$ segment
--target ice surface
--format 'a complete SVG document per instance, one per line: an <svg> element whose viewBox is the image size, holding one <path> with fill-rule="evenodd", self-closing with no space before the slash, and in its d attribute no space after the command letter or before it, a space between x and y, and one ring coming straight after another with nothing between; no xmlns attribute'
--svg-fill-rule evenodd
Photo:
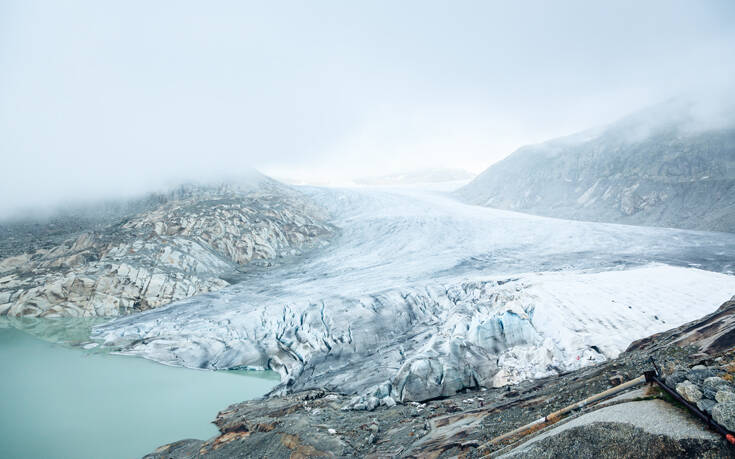
<svg viewBox="0 0 735 459"><path fill-rule="evenodd" d="M708 313L735 294L735 235L559 220L465 205L437 194L408 190L308 189L310 196L329 210L341 232L331 245L297 264L252 273L239 284L96 327L96 337L128 354L138 355L169 364L201 368L229 368L243 366L274 369L282 375L282 391L324 386L344 393L391 395L398 400L421 400L455 393L465 387L498 385L579 367L617 355L633 340L679 325ZM360 409L363 397L354 399Z"/></svg>

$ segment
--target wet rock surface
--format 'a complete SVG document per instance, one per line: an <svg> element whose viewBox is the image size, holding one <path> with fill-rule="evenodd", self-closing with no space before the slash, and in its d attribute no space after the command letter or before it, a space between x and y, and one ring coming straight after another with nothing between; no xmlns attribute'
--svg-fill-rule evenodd
<svg viewBox="0 0 735 459"><path fill-rule="evenodd" d="M241 185L185 186L130 208L142 212L119 216L126 208L111 216L59 230L53 234L71 236L59 243L0 259L0 315L38 317L83 316L114 316L153 308L198 294L219 290L238 278L239 272L249 266L275 263L280 259L296 256L325 243L334 228L326 222L327 215L303 196L285 186L264 177L260 177ZM5 224L4 231L17 236L8 238L34 247L35 233L27 235L25 226ZM40 235L47 234L38 225L33 227ZM45 225L63 225L56 220Z"/></svg>
<svg viewBox="0 0 735 459"><path fill-rule="evenodd" d="M704 388L722 388L730 385L735 372L735 354L732 349L719 353L705 354L698 352L696 341L684 347L674 345L657 347L653 350L633 349L610 361L554 377L539 379L500 388L468 390L453 396L429 401L378 406L372 411L343 410L351 398L324 390L313 390L236 404L221 412L215 421L220 431L220 436L197 443L164 447L146 457L306 457L310 456L391 457L479 457L488 452L504 453L514 457L732 457L734 451L725 441L656 387L645 387L632 397L609 400L606 406L625 415L611 413L609 420L594 405L572 415L570 425L558 432L556 423L543 432L537 443L499 444L482 451L477 448L493 438L612 386L610 376L619 374L627 381L652 368L652 357L669 380L690 383L708 394ZM724 427L733 421L733 401L715 404L713 410ZM654 400L658 405L636 405L640 400ZM658 338L672 338L665 333Z"/></svg>

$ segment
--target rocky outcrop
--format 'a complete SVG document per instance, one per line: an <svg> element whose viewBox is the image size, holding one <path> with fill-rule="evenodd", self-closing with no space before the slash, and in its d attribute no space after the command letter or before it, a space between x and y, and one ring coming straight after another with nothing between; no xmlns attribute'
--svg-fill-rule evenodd
<svg viewBox="0 0 735 459"><path fill-rule="evenodd" d="M635 341L628 347L627 351L642 350L652 350L670 345L687 346L695 346L702 352L708 354L717 354L735 347L735 297L729 301L725 302L714 312L702 318L674 329Z"/></svg>
<svg viewBox="0 0 735 459"><path fill-rule="evenodd" d="M690 106L672 102L640 112L604 128L521 148L502 161L490 167L469 184L457 191L456 196L470 203L540 215L571 219L735 232L735 127L718 125L717 129L695 126L691 119Z"/></svg>
<svg viewBox="0 0 735 459"><path fill-rule="evenodd" d="M156 200L159 204L139 213L123 217L103 228L85 231L54 246L12 256L0 260L0 315L56 317L61 316L113 316L153 308L198 294L221 289L247 265L253 263L268 264L282 258L296 256L313 247L324 244L334 228L326 222L326 214L296 192L262 176L256 184L181 187Z"/></svg>

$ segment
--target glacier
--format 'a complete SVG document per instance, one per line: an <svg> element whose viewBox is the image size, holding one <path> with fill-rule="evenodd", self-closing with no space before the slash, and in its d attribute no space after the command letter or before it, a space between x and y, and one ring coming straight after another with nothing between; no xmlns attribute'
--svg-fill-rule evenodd
<svg viewBox="0 0 735 459"><path fill-rule="evenodd" d="M499 386L571 370L617 356L632 341L701 317L735 294L735 234L571 221L528 215L460 203L440 193L410 189L330 188L303 188L303 192L328 211L339 232L329 246L304 256L299 262L250 271L235 284L216 292L201 294L152 310L114 320L95 328L92 337L120 353L145 357L165 364L208 369L251 368L276 370L282 379L274 394L319 387L355 396L345 408L370 409L382 403L420 401L454 394L465 388Z"/></svg>

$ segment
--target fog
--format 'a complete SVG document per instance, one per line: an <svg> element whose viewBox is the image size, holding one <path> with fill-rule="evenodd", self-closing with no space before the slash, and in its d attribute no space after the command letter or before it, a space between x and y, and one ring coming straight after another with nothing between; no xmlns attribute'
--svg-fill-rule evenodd
<svg viewBox="0 0 735 459"><path fill-rule="evenodd" d="M89 1L49 2L0 0L0 153L2 161L0 217L14 216L31 208L46 208L71 201L133 195L184 180L208 180L253 168L291 182L336 183L427 168L452 168L478 173L520 146L606 124L636 110L677 97L724 101L732 99L735 69L735 3L724 1L508 2L266 2L125 1L116 3ZM699 103L709 120L721 121L724 112Z"/></svg>

